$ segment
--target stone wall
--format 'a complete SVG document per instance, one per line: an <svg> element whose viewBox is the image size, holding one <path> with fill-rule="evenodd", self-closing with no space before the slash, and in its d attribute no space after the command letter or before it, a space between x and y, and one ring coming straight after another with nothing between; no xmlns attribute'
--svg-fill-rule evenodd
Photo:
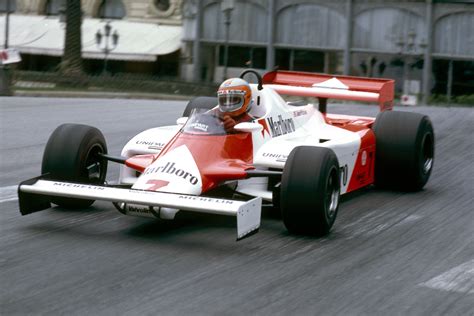
<svg viewBox="0 0 474 316"><path fill-rule="evenodd" d="M161 0L122 0L123 5L125 6L126 12L125 19L143 22L157 23L177 25L182 24L182 4L183 0L169 0L165 1ZM35 14L37 15L44 14L46 4L48 0L16 0L17 9L16 14ZM86 17L97 17L100 4L104 0L82 0L82 9Z"/></svg>

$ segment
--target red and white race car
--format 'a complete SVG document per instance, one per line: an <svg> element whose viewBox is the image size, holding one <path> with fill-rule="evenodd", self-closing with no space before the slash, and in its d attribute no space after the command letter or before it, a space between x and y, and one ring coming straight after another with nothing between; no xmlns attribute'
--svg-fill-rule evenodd
<svg viewBox="0 0 474 316"><path fill-rule="evenodd" d="M283 222L290 232L301 234L323 235L329 232L336 218L341 195L374 184L381 187L412 191L419 190L426 184L433 168L434 154L434 135L430 118L421 114L392 111L394 91L394 80L338 76L286 71L273 71L261 76L253 70L247 70L240 77L250 73L258 77L258 84L251 84L253 102L262 116L251 121L238 123L231 132L225 130L221 120L212 109L217 105L217 98L200 97L190 101L177 125L153 128L136 135L125 146L120 156L109 156L104 136L98 129L86 125L66 124L59 126L50 137L45 149L42 164L42 176L22 182L19 186L20 211L23 215L49 208L53 203L62 207L88 207L95 200L111 201L120 212L129 215L172 219L179 210L229 215L237 217L237 238L240 239L258 230L260 223L262 202L271 203L281 210ZM381 111L376 118L330 114L326 112L328 98L379 103ZM108 185L105 181L108 160L123 164L118 183ZM283 100L281 94L316 98L318 104L296 104Z"/></svg>

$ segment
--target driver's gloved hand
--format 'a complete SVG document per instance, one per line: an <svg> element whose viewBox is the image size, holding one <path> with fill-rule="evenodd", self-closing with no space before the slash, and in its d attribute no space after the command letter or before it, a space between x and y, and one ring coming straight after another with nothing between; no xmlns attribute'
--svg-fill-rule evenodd
<svg viewBox="0 0 474 316"><path fill-rule="evenodd" d="M227 132L231 132L236 124L236 122L233 118L228 115L225 115L223 118L223 122L224 128Z"/></svg>

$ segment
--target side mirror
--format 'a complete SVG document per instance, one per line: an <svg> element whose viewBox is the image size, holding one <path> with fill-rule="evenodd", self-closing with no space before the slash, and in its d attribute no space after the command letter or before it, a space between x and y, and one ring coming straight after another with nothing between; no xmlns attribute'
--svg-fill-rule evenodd
<svg viewBox="0 0 474 316"><path fill-rule="evenodd" d="M188 118L189 117L181 117L177 119L176 124L180 126L182 126L187 122Z"/></svg>
<svg viewBox="0 0 474 316"><path fill-rule="evenodd" d="M251 133L256 132L260 132L263 128L261 124L250 122L241 122L243 123L236 124L234 127L235 130L243 132L247 132Z"/></svg>

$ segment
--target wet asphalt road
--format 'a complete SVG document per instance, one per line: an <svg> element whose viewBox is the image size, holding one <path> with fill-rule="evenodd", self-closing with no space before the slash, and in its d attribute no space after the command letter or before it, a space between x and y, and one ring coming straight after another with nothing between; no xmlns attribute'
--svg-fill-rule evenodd
<svg viewBox="0 0 474 316"><path fill-rule="evenodd" d="M474 311L474 148L474 110L467 108L447 108L425 107L400 109L428 114L432 118L436 136L436 157L432 177L423 191L409 194L371 189L344 198L332 234L320 239L288 235L277 213L265 208L260 233L236 243L234 219L218 216L181 214L174 223L122 216L107 202L96 202L92 208L72 211L56 208L23 217L19 214L13 187L21 181L39 174L42 152L50 133L61 123L74 122L94 125L104 132L111 154L118 154L128 139L143 129L173 123L183 110L185 103L176 101L116 100L24 98L0 98L0 315L42 314L103 315L120 314L131 315L248 314L271 315L472 315ZM372 106L350 105L329 105L330 111L375 116L378 108ZM118 167L111 166L108 178L112 180L118 176Z"/></svg>

